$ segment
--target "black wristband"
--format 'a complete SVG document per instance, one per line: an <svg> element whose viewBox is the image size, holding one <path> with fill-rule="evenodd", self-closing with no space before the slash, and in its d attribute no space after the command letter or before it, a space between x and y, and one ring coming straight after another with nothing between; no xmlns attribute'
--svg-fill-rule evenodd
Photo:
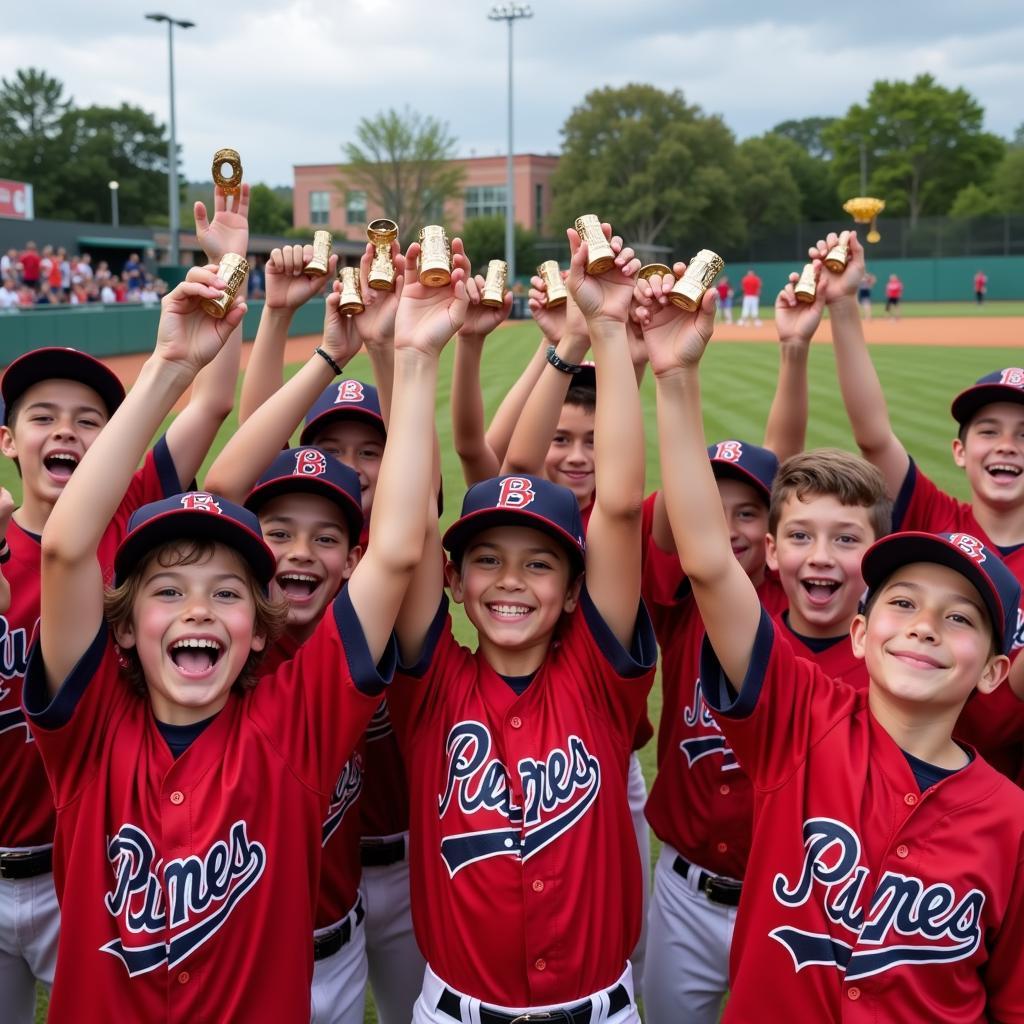
<svg viewBox="0 0 1024 1024"><path fill-rule="evenodd" d="M566 374L575 375L581 372L582 368L580 365L567 362L558 356L554 345L549 345L546 355L548 363L557 370Z"/></svg>
<svg viewBox="0 0 1024 1024"><path fill-rule="evenodd" d="M337 376L342 375L343 371L342 367L338 364L330 354L321 347L318 346L315 350L315 353L322 357L332 369Z"/></svg>
<svg viewBox="0 0 1024 1024"><path fill-rule="evenodd" d="M11 559L11 550L6 539L4 539L0 544L0 564L5 564Z"/></svg>

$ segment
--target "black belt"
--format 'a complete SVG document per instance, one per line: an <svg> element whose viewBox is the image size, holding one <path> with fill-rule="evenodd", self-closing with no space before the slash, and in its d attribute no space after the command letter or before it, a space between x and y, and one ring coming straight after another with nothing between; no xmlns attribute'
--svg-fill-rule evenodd
<svg viewBox="0 0 1024 1024"><path fill-rule="evenodd" d="M590 999L572 1006L548 1011L528 1012L521 1014L512 1014L500 1011L481 1005L479 1009L479 1024L517 1024L528 1021L553 1021L565 1024L587 1024L591 1021L593 1005ZM436 1008L457 1021L463 1021L460 996L450 989L446 987L438 1001ZM608 1016L613 1016L629 1006L630 998L625 986L620 983L608 992Z"/></svg>
<svg viewBox="0 0 1024 1024"><path fill-rule="evenodd" d="M732 879L713 875L701 869L697 881L697 887L711 902L734 907L739 905L742 883ZM688 878L691 871L697 869L680 856L676 856L672 866L674 871L684 878Z"/></svg>
<svg viewBox="0 0 1024 1024"><path fill-rule="evenodd" d="M406 847L405 838L401 836L396 839L387 841L363 838L361 842L360 853L362 867L386 867L404 860L406 856Z"/></svg>
<svg viewBox="0 0 1024 1024"><path fill-rule="evenodd" d="M29 853L10 852L0 853L0 878L12 880L26 879L48 873L52 871L52 847Z"/></svg>
<svg viewBox="0 0 1024 1024"><path fill-rule="evenodd" d="M361 895L357 900L354 910L335 928L331 930L313 938L313 947L314 961L319 961L335 954L351 940L354 928L359 926L365 920L365 915Z"/></svg>

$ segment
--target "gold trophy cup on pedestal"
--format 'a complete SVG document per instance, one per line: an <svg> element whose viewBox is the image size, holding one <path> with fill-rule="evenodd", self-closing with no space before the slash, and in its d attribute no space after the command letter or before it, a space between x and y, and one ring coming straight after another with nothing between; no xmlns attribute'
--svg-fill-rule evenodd
<svg viewBox="0 0 1024 1024"><path fill-rule="evenodd" d="M885 201L877 198L869 197L855 197L846 201L843 205L843 209L852 216L855 222L859 224L869 224L870 228L866 235L866 241L873 244L878 242L881 237L877 229L877 217L885 209Z"/></svg>

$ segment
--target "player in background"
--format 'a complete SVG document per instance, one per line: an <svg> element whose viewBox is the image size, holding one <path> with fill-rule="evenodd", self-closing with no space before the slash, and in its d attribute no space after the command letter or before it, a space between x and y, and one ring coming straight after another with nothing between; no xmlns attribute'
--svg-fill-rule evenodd
<svg viewBox="0 0 1024 1024"><path fill-rule="evenodd" d="M458 646L451 633L437 533L428 533L428 544L397 626L404 674L392 693L391 708L409 772L412 815L414 923L429 965L413 1019L418 1022L500 1021L535 1012L617 1024L637 1020L628 961L641 927L640 871L626 797L627 759L637 720L642 713L654 668L653 634L640 601L640 517L644 466L640 404L624 337L638 261L613 238L620 264L598 278L585 273L587 247L570 231L573 256L568 285L589 324L600 394L595 423L598 485L585 550L578 502L568 490L535 476L505 476L477 484L467 493L461 517L444 537L451 556L447 581L480 636L476 653Z"/></svg>
<svg viewBox="0 0 1024 1024"><path fill-rule="evenodd" d="M882 471L888 494L894 502L893 521L894 529L970 533L998 552L1019 581L1024 581L1024 370L1012 367L991 372L961 392L953 401L952 414L959 430L951 445L954 462L964 471L971 498L966 503L940 490L913 460L893 430L883 390L868 350L852 297L863 268L864 252L855 231L850 233L850 259L842 275L822 273L822 285L827 292L839 384L855 440L862 454ZM1024 704L1013 692L1024 695L1024 663L1015 656L1023 641L1019 624L1014 637L1014 663L1010 677L1011 687L1002 687L967 703L959 735L976 746L998 768L1014 778L1024 767L1021 754L1024 737ZM818 255L836 239L832 234L811 250Z"/></svg>
<svg viewBox="0 0 1024 1024"><path fill-rule="evenodd" d="M262 650L275 632L263 591L276 567L252 514L208 492L179 495L141 510L115 561L118 587L108 599L109 628L103 621L103 584L95 558L96 540L143 446L164 413L241 318L243 306L218 323L202 314L198 301L219 294L212 270L195 269L164 306L157 348L135 388L70 483L44 536L44 594L40 645L25 701L62 808L60 850L75 851L58 864L69 945L54 990L51 1020L104 1020L113 1001L132 1006L147 1021L199 1016L212 1004L221 1016L296 1020L309 1013L310 945L322 823L340 772L374 710L386 680L393 623L411 572L420 559L426 517L403 503L425 510L431 480L430 451L438 357L453 328L448 308L407 317L396 338L394 430L378 484L380 503L372 529L376 542L296 656L251 688L238 685L253 654ZM147 689L144 700L119 676L118 649ZM206 885L184 879L209 864ZM140 948L136 928L145 919L150 938ZM453 276L457 303L466 298L458 272ZM277 940L253 946L248 938L273 934Z"/></svg>
<svg viewBox="0 0 1024 1024"><path fill-rule="evenodd" d="M0 630L8 653L0 686L0 890L0 1004L12 1024L32 1021L37 980L50 987L56 959L59 915L52 874L52 848L55 819L51 789L22 709L22 684L30 641L39 618L40 580L40 537L55 503L83 457L125 395L123 385L109 368L84 352L54 347L37 349L13 361L3 374L0 451L16 463L22 482L22 505L15 511L7 535L11 557L5 574L13 589L11 605L0 618ZM241 340L241 330L236 330L215 360L196 379L189 402L146 457L101 542L98 557L107 577L129 516L138 506L181 490L193 480L212 441L234 404ZM248 184L243 184L237 207L216 190L214 220L207 221L205 207L197 217L197 235L212 262L227 252L245 253L248 242Z"/></svg>
<svg viewBox="0 0 1024 1024"><path fill-rule="evenodd" d="M1015 1020L1024 1012L1024 978L1019 970L1018 930L1024 921L1021 870L1024 853L1024 796L951 734L961 707L975 689L991 690L1004 679L1020 590L997 557L968 535L896 534L874 544L863 560L869 600L850 631L856 652L867 661L870 685L861 691L831 679L818 665L796 656L758 600L757 590L732 553L717 489L704 449L698 364L713 331L714 302L708 297L695 317L671 311L671 326L646 333L655 378L663 481L673 533L707 632L700 670L702 693L755 788L754 836L732 954L730 994L723 1022L763 1020L770 999L772 1020Z"/></svg>

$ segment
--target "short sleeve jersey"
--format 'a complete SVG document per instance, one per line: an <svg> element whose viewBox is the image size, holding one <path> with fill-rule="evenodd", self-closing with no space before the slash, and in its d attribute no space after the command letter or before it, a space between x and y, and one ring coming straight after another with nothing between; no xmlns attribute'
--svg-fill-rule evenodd
<svg viewBox="0 0 1024 1024"><path fill-rule="evenodd" d="M546 658L526 690L519 696L484 660L455 641L444 600L428 634L420 662L399 672L389 698L392 717L406 761L411 797L411 872L413 919L417 940L433 971L453 987L473 997L503 1006L534 1006L570 1002L615 983L640 933L642 906L639 859L626 796L626 772L635 728L651 684L656 653L653 631L642 604L630 651L620 646L584 589L577 610L564 617Z"/></svg>
<svg viewBox="0 0 1024 1024"><path fill-rule="evenodd" d="M293 657L243 695L233 691L226 706L181 756L174 760L146 700L137 695L120 675L115 648L105 626L49 705L38 645L31 656L25 691L26 704L58 804L53 876L62 908L62 928L49 1021L88 1024L110 1021L112 1007L120 1007L134 1020L181 1022L224 1020L307 1021L312 963L311 937L323 822L342 766L351 755L378 702L395 657L392 648L380 669L372 663L357 615L344 589L310 638Z"/></svg>
<svg viewBox="0 0 1024 1024"><path fill-rule="evenodd" d="M12 519L7 532L12 558L4 567L4 573L11 586L11 604L5 616L0 614L0 847L12 848L40 846L52 843L55 823L53 800L42 762L22 709L22 686L31 643L40 614L41 568L40 537L24 530ZM110 581L115 550L126 533L129 516L141 505L172 495L181 489L166 441L161 439L146 457L143 465L133 478L123 500L100 542L98 557L103 568L105 583Z"/></svg>
<svg viewBox="0 0 1024 1024"><path fill-rule="evenodd" d="M951 533L964 532L976 537L998 554L1024 588L1024 544L1011 548L1001 548L992 542L978 523L970 504L941 491L912 460L893 509L893 529ZM978 748L983 757L1005 774L1014 777L1022 766L1022 751L1024 743L1024 703L1016 698L1008 685L1002 685L990 694L975 693L966 704L957 727L957 736ZM1012 657L1016 657L1024 646L1024 602L1018 614Z"/></svg>
<svg viewBox="0 0 1024 1024"><path fill-rule="evenodd" d="M755 786L755 833L731 955L731 991L723 1022L763 1021L766 994L770 994L773 1019L797 1021L839 1020L856 1024L881 1021L1024 1022L1024 973L1020 969L1020 936L1024 916L1024 794L980 758L921 792L905 755L870 713L867 692L832 680L817 666L795 655L763 612L748 672L736 697L707 641L701 661L702 692Z"/></svg>

